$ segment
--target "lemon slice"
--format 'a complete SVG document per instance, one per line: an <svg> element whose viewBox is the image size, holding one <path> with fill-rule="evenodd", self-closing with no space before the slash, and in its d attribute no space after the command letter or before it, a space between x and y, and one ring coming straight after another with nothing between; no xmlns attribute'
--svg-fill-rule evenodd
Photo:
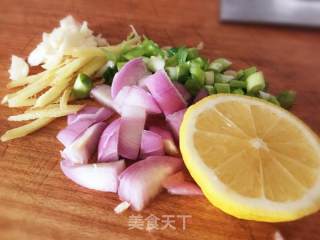
<svg viewBox="0 0 320 240"><path fill-rule="evenodd" d="M320 207L320 146L318 138L304 123L288 111L262 100L250 97L234 95L219 94L205 98L188 109L184 117L180 130L180 145L184 161L191 174L211 203L225 212L239 218L259 221L276 222L294 220L317 211Z"/></svg>

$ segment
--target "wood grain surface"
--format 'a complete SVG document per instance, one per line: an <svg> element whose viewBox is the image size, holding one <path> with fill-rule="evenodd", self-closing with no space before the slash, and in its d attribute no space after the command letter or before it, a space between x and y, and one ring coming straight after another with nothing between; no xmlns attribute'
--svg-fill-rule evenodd
<svg viewBox="0 0 320 240"><path fill-rule="evenodd" d="M316 30L267 26L219 24L219 7L217 1L211 0L188 1L184 0L116 0L63 0L0 0L0 97L4 96L7 91L4 85L9 81L7 72L11 53L26 57L40 40L42 32L49 31L58 24L58 20L70 13L80 20L87 20L91 28L102 33L112 44L120 41L127 35L129 23L135 25L137 30L164 45L197 45L201 40L205 43L204 55L211 58L223 56L232 60L236 67L255 65L263 71L270 84L271 91L275 93L282 89L295 89L298 93L298 98L293 111L320 134L320 101L319 74L320 32ZM121 215L114 215L113 208L120 202L115 194L87 190L72 183L63 176L59 168L59 151L62 147L55 138L56 132L65 125L65 119L59 119L40 131L24 138L0 144L0 240L30 239L34 240L61 239L213 239L273 239L274 230L280 230L285 239L302 239L313 240L320 239L320 212L298 221L288 223L272 224L239 220L225 214L211 205L202 197L187 197L171 196L165 193L161 194L141 215L147 218L151 213L160 218L164 215L192 215L183 231L180 220L176 222L176 230L171 229L157 230L150 232L143 230L128 230L130 216L138 214L130 210ZM22 111L0 106L0 133L17 125L6 120L8 116Z"/></svg>

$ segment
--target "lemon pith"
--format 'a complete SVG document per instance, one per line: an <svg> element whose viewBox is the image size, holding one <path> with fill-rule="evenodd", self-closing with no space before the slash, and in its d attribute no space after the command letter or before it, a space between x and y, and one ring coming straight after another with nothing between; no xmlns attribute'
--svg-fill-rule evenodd
<svg viewBox="0 0 320 240"><path fill-rule="evenodd" d="M317 137L303 122L286 111L269 103L249 97L221 94L206 98L189 108L186 113L180 129L180 147L185 164L193 177L199 185L210 202L222 210L239 218L272 222L276 222L293 220L317 211L320 207L320 145Z"/></svg>

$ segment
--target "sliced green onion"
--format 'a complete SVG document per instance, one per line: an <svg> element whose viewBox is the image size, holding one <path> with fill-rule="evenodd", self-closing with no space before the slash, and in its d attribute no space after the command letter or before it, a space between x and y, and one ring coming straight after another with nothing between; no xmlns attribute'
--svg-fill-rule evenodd
<svg viewBox="0 0 320 240"><path fill-rule="evenodd" d="M267 83L261 71L258 72L255 66L237 71L227 69L233 64L228 60L224 58L220 58L216 59L209 64L208 60L202 57L199 53L199 48L188 48L183 46L177 47L172 47L160 48L158 44L151 40L145 37L141 43L140 36L132 35L133 38L123 42L115 48L102 48L106 55L107 59L116 63L116 67L105 67L101 72L107 84L111 84L116 71L121 69L124 64L129 60L139 57L143 57L147 67L151 72L155 72L161 69L165 69L172 81L177 81L183 84L194 97L199 90L205 87L210 94L223 93L231 93L243 95L247 95L264 99L275 104L280 105L285 108L291 108L295 97L295 92L291 91L285 91L276 96L267 93Z"/></svg>
<svg viewBox="0 0 320 240"><path fill-rule="evenodd" d="M209 69L212 70L219 72L222 72L223 68L223 65L220 63L216 62L212 62L211 64L210 62Z"/></svg>
<svg viewBox="0 0 320 240"><path fill-rule="evenodd" d="M229 75L221 74L221 78L223 82L229 82L234 79L234 76Z"/></svg>
<svg viewBox="0 0 320 240"><path fill-rule="evenodd" d="M166 59L166 63L165 66L170 67L179 65L178 64L178 62L176 56L174 56L176 55L172 56Z"/></svg>
<svg viewBox="0 0 320 240"><path fill-rule="evenodd" d="M230 87L235 88L243 88L245 89L247 84L245 83L247 82L236 80L232 80L229 82L230 86Z"/></svg>
<svg viewBox="0 0 320 240"><path fill-rule="evenodd" d="M188 91L195 97L198 92L203 86L203 84L202 84L198 81L194 79L189 79L185 82L185 86Z"/></svg>
<svg viewBox="0 0 320 240"><path fill-rule="evenodd" d="M223 72L224 75L231 76L232 76L235 80L237 76L237 72L233 70L227 70Z"/></svg>
<svg viewBox="0 0 320 240"><path fill-rule="evenodd" d="M73 96L78 99L83 99L88 97L91 90L93 86L92 80L86 74L80 73L77 77L74 84L72 92Z"/></svg>
<svg viewBox="0 0 320 240"><path fill-rule="evenodd" d="M213 85L214 83L214 75L215 75L213 71L208 71L206 72L205 73L205 84L209 85Z"/></svg>
<svg viewBox="0 0 320 240"><path fill-rule="evenodd" d="M243 73L240 79L241 80L245 80L251 75L257 72L257 68L253 66L253 67L248 68L244 70L243 69Z"/></svg>
<svg viewBox="0 0 320 240"><path fill-rule="evenodd" d="M276 105L281 106L281 105L275 96L273 96L268 100L271 104L272 103Z"/></svg>
<svg viewBox="0 0 320 240"><path fill-rule="evenodd" d="M217 93L215 87L211 85L206 85L204 86L207 91L208 91L209 95L216 94Z"/></svg>
<svg viewBox="0 0 320 240"><path fill-rule="evenodd" d="M249 76L246 80L247 86L247 92L250 93L257 93L265 88L265 83L263 74L260 70L259 72L256 72L250 75Z"/></svg>
<svg viewBox="0 0 320 240"><path fill-rule="evenodd" d="M177 52L179 48L169 48L168 50L167 48L167 53L168 57L173 57Z"/></svg>
<svg viewBox="0 0 320 240"><path fill-rule="evenodd" d="M162 57L163 55L163 53L160 47L153 41L149 39L145 38L143 42L142 42L140 46L144 51L144 56L148 57L152 56L156 56L160 54Z"/></svg>
<svg viewBox="0 0 320 240"><path fill-rule="evenodd" d="M175 67L168 67L167 66L166 71L168 75L172 81L177 81L178 79L178 68L177 66Z"/></svg>
<svg viewBox="0 0 320 240"><path fill-rule="evenodd" d="M280 106L280 104L276 97L268 93L263 91L259 91L259 96L260 98L272 103L277 105Z"/></svg>
<svg viewBox="0 0 320 240"><path fill-rule="evenodd" d="M268 93L263 91L259 91L259 97L265 100L269 100L272 96L272 95Z"/></svg>
<svg viewBox="0 0 320 240"><path fill-rule="evenodd" d="M243 78L244 74L244 70L240 69L242 70L239 70L236 74L235 78L241 80L245 80Z"/></svg>
<svg viewBox="0 0 320 240"><path fill-rule="evenodd" d="M199 82L203 85L204 85L205 75L204 71L199 67L201 66L194 65L193 64L190 68L191 77Z"/></svg>
<svg viewBox="0 0 320 240"><path fill-rule="evenodd" d="M240 88L238 88L231 91L233 92L231 93L236 94L243 95L246 93Z"/></svg>
<svg viewBox="0 0 320 240"><path fill-rule="evenodd" d="M216 78L214 79L216 83L227 83L234 79L234 77L229 75L225 75L218 72L216 72L214 76Z"/></svg>
<svg viewBox="0 0 320 240"><path fill-rule="evenodd" d="M227 83L215 83L214 86L218 94L219 93L230 93L230 85Z"/></svg>
<svg viewBox="0 0 320 240"><path fill-rule="evenodd" d="M290 109L292 106L296 97L296 92L291 90L287 90L289 91L284 91L278 94L276 97L278 101L283 108Z"/></svg>
<svg viewBox="0 0 320 240"><path fill-rule="evenodd" d="M233 63L228 60L223 58L221 58L214 60L211 64L210 62L209 69L219 72L221 72L225 70L231 66L232 64Z"/></svg>
<svg viewBox="0 0 320 240"><path fill-rule="evenodd" d="M189 72L189 65L186 63L182 64L178 65L180 66L171 67L167 67L166 70L169 76L172 81L177 81L184 82Z"/></svg>
<svg viewBox="0 0 320 240"><path fill-rule="evenodd" d="M199 50L196 48L189 48L188 51L188 55L187 60L192 60L198 57L199 57Z"/></svg>
<svg viewBox="0 0 320 240"><path fill-rule="evenodd" d="M184 83L187 79L186 78L188 77L190 69L190 64L186 62L187 63L183 63L178 66L178 79L179 81Z"/></svg>
<svg viewBox="0 0 320 240"><path fill-rule="evenodd" d="M146 63L149 70L153 72L156 72L158 70L164 69L165 65L165 62L163 58L159 56L151 56L151 57L146 59Z"/></svg>
<svg viewBox="0 0 320 240"><path fill-rule="evenodd" d="M116 66L109 66L105 71L102 76L105 81L106 84L111 85L113 78L116 72L118 71Z"/></svg>
<svg viewBox="0 0 320 240"><path fill-rule="evenodd" d="M208 67L208 61L203 58L199 57L196 58L191 61L191 66L197 66L203 69L207 69Z"/></svg>
<svg viewBox="0 0 320 240"><path fill-rule="evenodd" d="M186 62L188 56L188 52L186 48L182 47L180 48L179 48L176 54L176 59L177 57L178 64L181 64Z"/></svg>
<svg viewBox="0 0 320 240"><path fill-rule="evenodd" d="M222 78L221 74L222 76L222 74L218 72L215 72L214 77L214 82L217 83L223 83Z"/></svg>

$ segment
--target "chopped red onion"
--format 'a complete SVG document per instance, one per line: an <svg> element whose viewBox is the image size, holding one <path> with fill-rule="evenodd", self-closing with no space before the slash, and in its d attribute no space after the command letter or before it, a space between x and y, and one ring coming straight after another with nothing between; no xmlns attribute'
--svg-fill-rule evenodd
<svg viewBox="0 0 320 240"><path fill-rule="evenodd" d="M137 86L124 86L119 92L114 100L114 105L118 112L121 113L122 111L123 106L127 105L130 106L136 106L144 108L147 112L149 114L159 114L162 112L161 111L151 94L142 88Z"/></svg>
<svg viewBox="0 0 320 240"><path fill-rule="evenodd" d="M140 153L140 158L144 159L145 158L151 156L159 156L164 155L164 148L163 141L162 137L158 134L151 131L144 130L142 135Z"/></svg>
<svg viewBox="0 0 320 240"><path fill-rule="evenodd" d="M118 149L119 132L120 124L120 118L115 120L106 127L101 136L99 141L98 148L98 156L97 161L100 162L106 162L119 160Z"/></svg>
<svg viewBox="0 0 320 240"><path fill-rule="evenodd" d="M181 155L179 150L175 143L172 135L171 132L161 127L155 126L151 126L150 125L149 130L158 134L162 137L163 141L164 150L165 154L169 155L170 156L180 157Z"/></svg>
<svg viewBox="0 0 320 240"><path fill-rule="evenodd" d="M167 190L170 194L179 195L203 195L202 191L201 190L195 183L186 181L184 172L182 171L177 172L177 173L170 176L166 179L163 181L162 186L167 189Z"/></svg>
<svg viewBox="0 0 320 240"><path fill-rule="evenodd" d="M180 183L185 181L185 175L183 171L183 170L177 172L176 173L169 176L162 182L162 186L165 188L168 188L176 185Z"/></svg>
<svg viewBox="0 0 320 240"><path fill-rule="evenodd" d="M130 86L126 86L122 88L117 95L113 100L113 105L116 111L121 115L122 107L123 106L124 106L126 102L126 98L127 98L130 92Z"/></svg>
<svg viewBox="0 0 320 240"><path fill-rule="evenodd" d="M179 149L173 140L167 140L169 139L165 140L164 141L164 150L167 155L177 157L181 157L181 154Z"/></svg>
<svg viewBox="0 0 320 240"><path fill-rule="evenodd" d="M193 103L195 103L208 96L209 95L207 90L204 88L202 88L197 94L194 100L193 99Z"/></svg>
<svg viewBox="0 0 320 240"><path fill-rule="evenodd" d="M61 154L64 159L66 159L75 164L83 164L87 163L95 151L96 151L98 142L99 142L100 137L107 124L103 122L100 122L95 124L90 127L79 137L71 144L64 149Z"/></svg>
<svg viewBox="0 0 320 240"><path fill-rule="evenodd" d="M94 87L90 92L90 96L98 102L104 106L107 107L113 108L113 100L111 96L111 87L105 84L101 84Z"/></svg>
<svg viewBox="0 0 320 240"><path fill-rule="evenodd" d="M87 106L82 109L82 110L78 112L73 114L69 114L67 117L67 125L69 125L82 120L93 119L100 108L98 107L91 106Z"/></svg>
<svg viewBox="0 0 320 240"><path fill-rule="evenodd" d="M120 182L118 192L119 196L122 201L126 201L130 203L134 210L141 211L162 189L162 182L169 176L178 171L182 168L183 164L181 159L167 156L152 156L137 162L128 167L125 171L122 172L119 178Z"/></svg>
<svg viewBox="0 0 320 240"><path fill-rule="evenodd" d="M149 130L158 134L162 137L163 140L172 140L173 142L173 137L170 131L162 127L152 125L152 126L149 127Z"/></svg>
<svg viewBox="0 0 320 240"><path fill-rule="evenodd" d="M169 193L175 195L203 195L203 193L199 187L194 183L190 182L183 182L179 184L178 185L167 188L166 188Z"/></svg>
<svg viewBox="0 0 320 240"><path fill-rule="evenodd" d="M179 138L179 132L180 126L182 122L184 114L186 110L187 109L183 109L181 110L176 112L172 114L166 116L166 119L174 134L174 135L178 141Z"/></svg>
<svg viewBox="0 0 320 240"><path fill-rule="evenodd" d="M185 100L187 102L189 102L191 98L191 95L185 87L184 85L178 82L174 82L174 85L179 92Z"/></svg>
<svg viewBox="0 0 320 240"><path fill-rule="evenodd" d="M129 104L131 103L132 105L139 106L144 108L148 114L160 114L161 112L161 110L151 94L142 88L137 86L132 86L131 89L127 99L126 98L126 103Z"/></svg>
<svg viewBox="0 0 320 240"><path fill-rule="evenodd" d="M125 105L122 109L122 113L119 134L119 153L122 157L133 160L136 160L139 154L142 133L145 125L146 119L146 113L145 109L137 106L127 106Z"/></svg>
<svg viewBox="0 0 320 240"><path fill-rule="evenodd" d="M74 118L71 124L65 128L60 131L57 135L57 139L66 147L70 145L73 142L89 127L95 123L103 121L107 119L113 115L113 111L111 109L102 107L102 108L97 109L99 110L92 114L88 113L81 117L77 115ZM75 121L78 117L79 121Z"/></svg>
<svg viewBox="0 0 320 240"><path fill-rule="evenodd" d="M148 77L145 81L146 86L166 116L167 115L175 112L187 107L187 103L181 95L173 84L164 70L159 70Z"/></svg>
<svg viewBox="0 0 320 240"><path fill-rule="evenodd" d="M120 71L115 74L111 88L111 95L114 99L119 92L124 86L129 86L136 85L140 79L141 79L147 75L148 73L147 69L144 62L142 58L138 58L131 60L124 65L120 70Z"/></svg>
<svg viewBox="0 0 320 240"><path fill-rule="evenodd" d="M137 85L142 88L146 90L147 90L147 87L145 81L151 74L149 73L146 75L138 81Z"/></svg>
<svg viewBox="0 0 320 240"><path fill-rule="evenodd" d="M100 191L109 192L117 192L119 180L118 179L119 174L124 170L125 164L124 160L107 163L89 164L73 164L66 160L61 160L60 165L61 169L65 176L77 184L83 187Z"/></svg>

